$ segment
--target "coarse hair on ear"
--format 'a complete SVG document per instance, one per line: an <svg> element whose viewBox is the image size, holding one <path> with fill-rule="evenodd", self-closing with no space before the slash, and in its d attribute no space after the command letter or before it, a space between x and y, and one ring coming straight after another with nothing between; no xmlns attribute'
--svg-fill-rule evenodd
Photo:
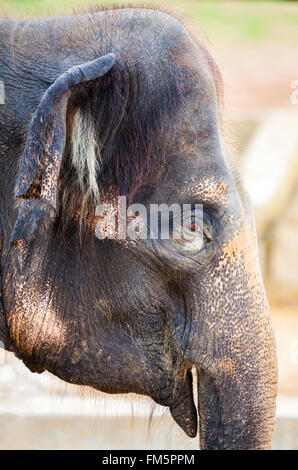
<svg viewBox="0 0 298 470"><path fill-rule="evenodd" d="M110 70L115 62L115 55L111 53L104 56L71 68L57 78L44 94L31 121L18 175L15 191L15 196L20 199L18 206L18 215L11 238L11 242L29 237L49 220L55 217L57 209L57 185L66 143L66 121L68 102L79 87L99 78ZM96 181L96 176L100 163L99 149L94 137L93 126L91 120L77 110L74 117L74 126L71 133L72 157L72 163L76 171L81 185L88 185L89 190L95 198L99 197Z"/></svg>
<svg viewBox="0 0 298 470"><path fill-rule="evenodd" d="M72 165L76 172L80 188L84 194L92 195L95 200L98 200L99 194L97 180L97 173L101 170L102 165L99 145L95 137L94 123L90 113L84 114L78 109L73 118L70 142Z"/></svg>

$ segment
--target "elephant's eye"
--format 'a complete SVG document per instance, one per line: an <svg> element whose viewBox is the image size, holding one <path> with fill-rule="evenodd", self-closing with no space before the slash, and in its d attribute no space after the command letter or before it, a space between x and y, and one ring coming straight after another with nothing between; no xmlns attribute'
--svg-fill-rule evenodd
<svg viewBox="0 0 298 470"><path fill-rule="evenodd" d="M192 221L191 224L190 228L191 232L199 233L203 230L202 229L201 225L197 224L196 222Z"/></svg>
<svg viewBox="0 0 298 470"><path fill-rule="evenodd" d="M203 211L197 211L193 210L183 218L183 225L181 241L184 251L191 253L199 252L204 248L205 244L212 241L212 231L211 220L207 212Z"/></svg>
<svg viewBox="0 0 298 470"><path fill-rule="evenodd" d="M203 235L206 241L207 242L211 242L213 239L212 230L212 226L211 219L209 215L206 211L203 211Z"/></svg>

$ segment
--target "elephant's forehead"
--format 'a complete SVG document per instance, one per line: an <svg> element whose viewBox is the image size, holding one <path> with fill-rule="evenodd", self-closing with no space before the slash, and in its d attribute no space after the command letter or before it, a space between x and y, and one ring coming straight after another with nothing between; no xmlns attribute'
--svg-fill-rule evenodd
<svg viewBox="0 0 298 470"><path fill-rule="evenodd" d="M215 150L212 154L208 152L195 152L191 158L179 155L176 160L169 169L169 176L170 184L165 187L169 189L173 188L173 192L179 193L182 200L189 199L194 202L221 204L231 204L237 191L234 181L234 177L222 153L220 146L216 146Z"/></svg>
<svg viewBox="0 0 298 470"><path fill-rule="evenodd" d="M212 176L214 177L209 177L202 181L191 183L188 188L188 192L190 196L199 200L203 198L211 202L222 202L226 196L229 191L229 186L227 182L223 181L219 178Z"/></svg>

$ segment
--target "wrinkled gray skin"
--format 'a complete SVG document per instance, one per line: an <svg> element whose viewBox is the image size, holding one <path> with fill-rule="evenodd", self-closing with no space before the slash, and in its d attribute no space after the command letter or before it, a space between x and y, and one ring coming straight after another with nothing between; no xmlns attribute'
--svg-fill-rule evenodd
<svg viewBox="0 0 298 470"><path fill-rule="evenodd" d="M200 444L203 449L266 449L270 447L275 409L276 381L275 345L271 321L258 263L253 213L238 172L225 149L221 134L215 83L206 54L177 20L159 11L123 9L62 18L30 21L0 20L0 79L5 82L6 104L0 107L0 215L2 299L0 313L1 339L33 372L47 370L68 382L87 385L111 393L134 392L151 396L156 402L169 407L173 417L189 436L196 436L197 417L193 400L191 367L196 366L198 374L198 410L200 421ZM133 202L152 203L203 203L210 214L212 237L199 252L188 254L181 243L143 242L96 239L92 228L91 241L81 249L71 236L67 243L56 236L54 220L50 216L45 229L38 225L34 233L25 235L15 242L10 241L17 214L14 192L31 119L48 87L68 68L97 58L109 52L114 52L119 69L133 77L135 64L141 65L148 84L145 100L147 108L153 107L151 90L163 86L170 72L174 75L179 69L191 70L180 83L180 87L187 90L176 112L162 118L165 122L163 139L167 154L167 172L149 193L139 192Z"/></svg>

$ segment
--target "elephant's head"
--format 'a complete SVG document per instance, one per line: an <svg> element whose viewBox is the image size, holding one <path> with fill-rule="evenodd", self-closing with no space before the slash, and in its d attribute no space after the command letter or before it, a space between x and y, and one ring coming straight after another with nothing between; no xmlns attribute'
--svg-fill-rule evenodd
<svg viewBox="0 0 298 470"><path fill-rule="evenodd" d="M5 273L4 298L7 325L14 350L32 370L48 370L68 382L87 385L111 393L134 392L151 396L156 402L169 407L173 417L190 437L197 433L197 413L193 398L191 369L195 366L198 374L198 406L201 447L209 449L257 449L270 447L275 408L276 378L275 346L270 315L259 267L253 212L240 175L224 144L221 126L221 80L215 65L203 46L196 42L176 20L156 12L154 28L131 50L125 37L122 45L109 42L109 49L116 52L68 70L56 80L43 97L31 122L19 172L16 189L19 202L19 213L12 236L10 264ZM203 207L201 224L193 223L187 233L183 229L180 237L163 240L153 237L97 237L98 220L95 209L100 201L116 205L118 195L128 197L127 202L141 204L149 212L153 204L188 204L188 215L192 221L197 203ZM149 235L151 218L144 224Z"/></svg>

